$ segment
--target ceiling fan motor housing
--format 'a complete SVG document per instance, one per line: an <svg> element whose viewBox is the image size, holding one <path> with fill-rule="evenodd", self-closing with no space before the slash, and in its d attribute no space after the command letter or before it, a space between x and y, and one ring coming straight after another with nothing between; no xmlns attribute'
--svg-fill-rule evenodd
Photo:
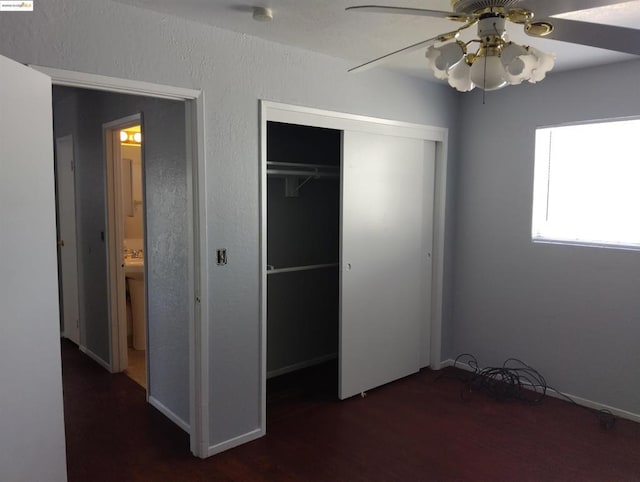
<svg viewBox="0 0 640 482"><path fill-rule="evenodd" d="M481 18L478 23L478 36L482 39L488 37L495 36L502 37L505 31L505 25L506 21L503 16L497 16L495 17L491 17Z"/></svg>
<svg viewBox="0 0 640 482"><path fill-rule="evenodd" d="M500 8L507 10L513 7L517 7L521 2L521 0L451 0L452 8L456 13L474 14L474 13L494 8Z"/></svg>

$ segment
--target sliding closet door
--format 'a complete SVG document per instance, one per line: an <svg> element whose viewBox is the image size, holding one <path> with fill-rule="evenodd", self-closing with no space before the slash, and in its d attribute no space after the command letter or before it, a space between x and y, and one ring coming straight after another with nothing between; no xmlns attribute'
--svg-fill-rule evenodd
<svg viewBox="0 0 640 482"><path fill-rule="evenodd" d="M340 390L339 397L344 399L418 371L428 349L430 307L432 231L435 155L435 143L422 140L346 131L343 140L343 166L341 242Z"/></svg>

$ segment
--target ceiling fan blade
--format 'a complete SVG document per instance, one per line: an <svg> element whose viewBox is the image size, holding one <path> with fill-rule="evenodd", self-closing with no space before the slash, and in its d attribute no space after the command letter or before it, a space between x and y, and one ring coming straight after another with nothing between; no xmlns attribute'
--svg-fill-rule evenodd
<svg viewBox="0 0 640 482"><path fill-rule="evenodd" d="M626 2L630 0L523 0L517 7L527 9L535 13L535 21L540 17L546 17L564 13L594 8L608 6Z"/></svg>
<svg viewBox="0 0 640 482"><path fill-rule="evenodd" d="M552 32L542 38L568 42L637 55L640 55L640 30L601 24L597 24L556 18L544 19L551 23L554 27Z"/></svg>
<svg viewBox="0 0 640 482"><path fill-rule="evenodd" d="M372 60L365 63L352 68L347 71L350 72L357 72L366 70L379 64L384 62L390 57L397 54L404 53L408 53L431 45L437 41L442 36L438 36L430 39L413 44L409 46L392 52Z"/></svg>
<svg viewBox="0 0 640 482"><path fill-rule="evenodd" d="M460 18L465 19L470 18L466 15L460 15L453 12L449 12L423 9L387 6L371 5L364 5L360 6L353 6L345 8L348 11L358 11L388 14L401 14L419 16L425 16L448 19L452 17L456 19Z"/></svg>

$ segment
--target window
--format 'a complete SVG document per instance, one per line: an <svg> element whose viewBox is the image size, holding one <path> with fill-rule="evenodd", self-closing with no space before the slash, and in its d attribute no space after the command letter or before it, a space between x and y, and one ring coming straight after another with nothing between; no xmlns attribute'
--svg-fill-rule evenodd
<svg viewBox="0 0 640 482"><path fill-rule="evenodd" d="M568 244L605 246L640 249L640 119L634 119L536 129L532 236L534 241Z"/></svg>

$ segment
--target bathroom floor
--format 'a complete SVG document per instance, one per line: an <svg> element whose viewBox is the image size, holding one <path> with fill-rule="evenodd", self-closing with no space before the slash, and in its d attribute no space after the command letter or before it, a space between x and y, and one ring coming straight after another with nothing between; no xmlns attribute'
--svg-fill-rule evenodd
<svg viewBox="0 0 640 482"><path fill-rule="evenodd" d="M132 348L128 348L128 366L124 373L141 386L146 389L146 352L143 350L136 350Z"/></svg>

